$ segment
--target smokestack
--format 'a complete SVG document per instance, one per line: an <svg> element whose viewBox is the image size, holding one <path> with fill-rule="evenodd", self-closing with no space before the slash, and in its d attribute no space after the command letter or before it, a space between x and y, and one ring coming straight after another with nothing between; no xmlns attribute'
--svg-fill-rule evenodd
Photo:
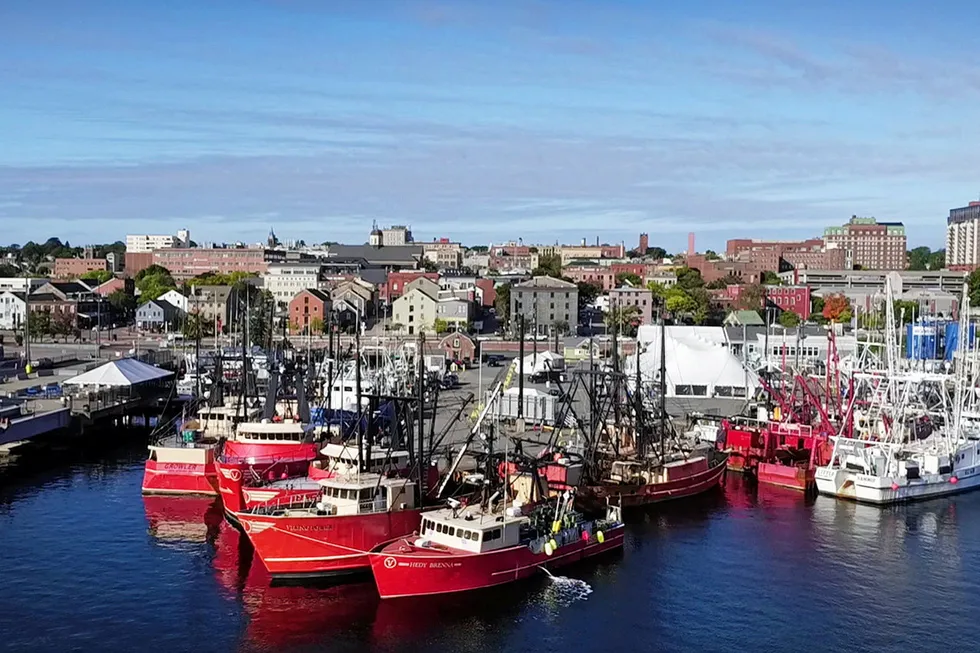
<svg viewBox="0 0 980 653"><path fill-rule="evenodd" d="M694 256L696 252L695 243L695 232L690 232L688 236L688 248L687 252L688 256Z"/></svg>

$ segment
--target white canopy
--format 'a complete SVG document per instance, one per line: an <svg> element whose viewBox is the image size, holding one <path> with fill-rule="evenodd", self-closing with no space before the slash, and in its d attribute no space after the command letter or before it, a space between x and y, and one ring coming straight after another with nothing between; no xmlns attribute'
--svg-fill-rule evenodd
<svg viewBox="0 0 980 653"><path fill-rule="evenodd" d="M63 382L63 385L124 387L128 387L173 376L173 372L167 371L131 358L114 360Z"/></svg>
<svg viewBox="0 0 980 653"><path fill-rule="evenodd" d="M565 367L564 357L549 350L545 350L540 352L530 354L524 357L523 363L525 375L547 374L547 373L564 371ZM517 371L520 372L519 365Z"/></svg>
<svg viewBox="0 0 980 653"><path fill-rule="evenodd" d="M753 371L744 368L739 358L732 354L726 343L723 329L718 327L667 326L664 345L666 356L666 396L671 397L752 397L760 385L758 377ZM659 377L661 348L660 325L640 326L638 338L641 350L640 361L640 373L644 383L655 383ZM632 376L636 372L634 356L625 365L625 371Z"/></svg>

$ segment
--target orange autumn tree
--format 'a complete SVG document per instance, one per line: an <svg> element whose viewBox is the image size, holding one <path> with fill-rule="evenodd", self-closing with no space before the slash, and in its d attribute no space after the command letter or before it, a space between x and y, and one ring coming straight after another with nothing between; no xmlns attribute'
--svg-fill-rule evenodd
<svg viewBox="0 0 980 653"><path fill-rule="evenodd" d="M823 315L828 321L841 323L848 322L852 319L852 311L849 300L842 294L828 295L824 300Z"/></svg>

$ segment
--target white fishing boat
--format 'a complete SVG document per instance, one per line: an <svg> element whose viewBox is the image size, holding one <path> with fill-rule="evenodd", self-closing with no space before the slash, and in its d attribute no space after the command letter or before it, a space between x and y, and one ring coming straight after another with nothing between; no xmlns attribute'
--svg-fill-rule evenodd
<svg viewBox="0 0 980 653"><path fill-rule="evenodd" d="M852 413L853 426L847 434L842 433L835 438L831 464L816 469L815 477L818 493L840 498L881 505L940 497L980 488L980 431L970 413L964 413L964 406L977 378L968 376L969 338L959 338L955 375L920 372L895 373L894 318L891 302L886 302L886 354L888 361L888 373L868 375L871 394L867 410ZM969 300L965 291L959 333L968 333ZM953 388L953 398L950 402L950 384Z"/></svg>

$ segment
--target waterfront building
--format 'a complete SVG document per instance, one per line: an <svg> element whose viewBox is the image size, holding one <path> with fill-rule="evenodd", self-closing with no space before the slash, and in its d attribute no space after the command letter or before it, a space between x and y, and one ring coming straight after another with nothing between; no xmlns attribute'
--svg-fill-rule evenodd
<svg viewBox="0 0 980 653"><path fill-rule="evenodd" d="M439 302L439 287L436 282L424 277L419 277L408 284L405 288L403 294L392 303L392 324L400 331L409 335L413 335L423 332L431 331L437 316L437 306Z"/></svg>
<svg viewBox="0 0 980 653"><path fill-rule="evenodd" d="M304 261L300 262L271 263L263 277L263 284L265 289L272 294L280 307L286 307L299 292L306 289L322 289L327 287L329 283L324 274L323 264L319 261Z"/></svg>
<svg viewBox="0 0 980 653"><path fill-rule="evenodd" d="M23 324L26 311L26 305L24 293L11 291L2 291L0 294L0 329L12 330L21 328Z"/></svg>
<svg viewBox="0 0 980 653"><path fill-rule="evenodd" d="M162 330L176 327L183 313L179 308L160 298L153 300L149 300L138 307L136 311L136 318L137 328L147 330Z"/></svg>
<svg viewBox="0 0 980 653"><path fill-rule="evenodd" d="M294 332L307 332L312 329L315 333L323 330L328 313L332 308L330 296L325 290L312 288L299 291L288 303L289 323L290 330Z"/></svg>
<svg viewBox="0 0 980 653"><path fill-rule="evenodd" d="M262 274L266 272L270 263L277 263L286 261L286 254L282 250L258 248L221 247L223 248L181 248L157 249L152 252L152 263L168 269L175 280L183 281L199 275L214 272L225 274L240 272Z"/></svg>

